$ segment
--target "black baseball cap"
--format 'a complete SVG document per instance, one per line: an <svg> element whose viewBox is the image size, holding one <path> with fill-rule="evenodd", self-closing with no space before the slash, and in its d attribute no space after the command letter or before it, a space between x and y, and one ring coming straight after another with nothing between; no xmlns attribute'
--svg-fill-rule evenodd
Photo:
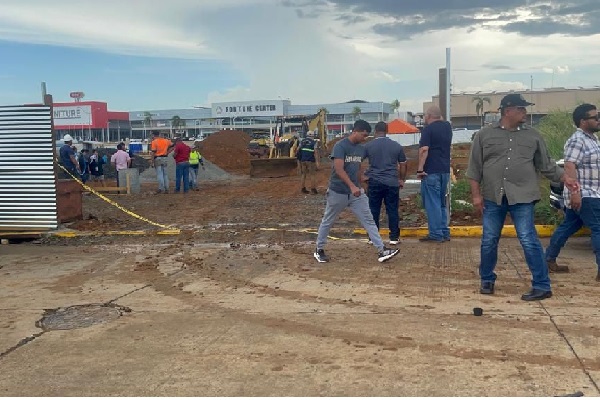
<svg viewBox="0 0 600 400"><path fill-rule="evenodd" d="M498 108L515 107L525 107L536 104L526 101L521 94L515 94L517 93L514 94L510 94L503 97L500 103L500 107Z"/></svg>

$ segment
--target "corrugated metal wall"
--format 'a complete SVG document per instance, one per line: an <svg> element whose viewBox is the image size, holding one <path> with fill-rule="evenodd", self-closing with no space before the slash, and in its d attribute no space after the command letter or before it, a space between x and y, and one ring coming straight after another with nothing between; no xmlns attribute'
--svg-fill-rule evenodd
<svg viewBox="0 0 600 400"><path fill-rule="evenodd" d="M55 141L52 136L51 110L49 106L1 106L0 111L0 230L8 231L38 230L55 229L57 225L57 205L56 184L53 163Z"/></svg>

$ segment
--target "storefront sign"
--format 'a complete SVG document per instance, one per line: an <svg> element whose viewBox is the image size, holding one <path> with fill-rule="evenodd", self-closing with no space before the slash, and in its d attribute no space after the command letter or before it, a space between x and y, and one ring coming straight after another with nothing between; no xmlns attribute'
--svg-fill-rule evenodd
<svg viewBox="0 0 600 400"><path fill-rule="evenodd" d="M212 116L216 118L232 118L246 116L276 116L283 115L283 101L253 101L251 102L240 102L218 103L213 103L212 108Z"/></svg>
<svg viewBox="0 0 600 400"><path fill-rule="evenodd" d="M83 105L79 106L55 106L53 109L54 124L57 126L82 125L88 126L92 124L91 106L87 105Z"/></svg>

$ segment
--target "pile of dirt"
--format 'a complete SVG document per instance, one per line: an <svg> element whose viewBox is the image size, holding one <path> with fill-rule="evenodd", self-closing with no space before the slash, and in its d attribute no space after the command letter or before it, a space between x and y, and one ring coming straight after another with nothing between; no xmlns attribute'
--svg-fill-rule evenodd
<svg viewBox="0 0 600 400"><path fill-rule="evenodd" d="M250 174L250 157L247 150L251 137L243 131L225 130L212 134L201 142L201 154L208 160L227 172L241 174Z"/></svg>

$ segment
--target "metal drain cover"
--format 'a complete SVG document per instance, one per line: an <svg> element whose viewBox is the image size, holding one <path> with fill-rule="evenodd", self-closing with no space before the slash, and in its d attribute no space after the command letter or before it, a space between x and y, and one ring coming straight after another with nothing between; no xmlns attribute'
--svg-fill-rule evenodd
<svg viewBox="0 0 600 400"><path fill-rule="evenodd" d="M125 312L130 312L131 309L112 304L89 304L85 305L78 305L50 310L46 310L45 314L36 324L36 326L46 331L57 330L68 330L88 327L93 325L106 323L117 319Z"/></svg>

